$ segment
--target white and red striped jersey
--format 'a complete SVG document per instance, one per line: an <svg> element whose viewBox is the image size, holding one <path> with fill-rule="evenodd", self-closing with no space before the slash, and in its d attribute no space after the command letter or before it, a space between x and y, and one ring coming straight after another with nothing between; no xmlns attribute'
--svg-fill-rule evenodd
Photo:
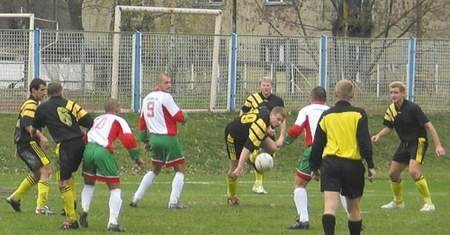
<svg viewBox="0 0 450 235"><path fill-rule="evenodd" d="M87 134L88 143L94 143L107 148L110 152L114 152L114 146L113 142L118 138L122 144L127 150L131 150L137 147L136 139L132 133L131 129L126 121L122 118L116 115L112 114L106 113L95 118L93 125Z"/></svg>
<svg viewBox="0 0 450 235"><path fill-rule="evenodd" d="M314 136L317 126L318 122L322 114L326 110L330 107L321 103L312 103L304 107L299 111L297 118L294 124L289 128L288 132L288 136L294 138L298 137L302 132L305 129L305 145L309 147L313 144Z"/></svg>
<svg viewBox="0 0 450 235"><path fill-rule="evenodd" d="M169 93L156 89L148 94L143 100L142 105L141 112L139 120L139 129L142 131L148 131L148 133L161 134L172 136L177 136L177 127L176 122L184 122L185 118L182 111L176 104L173 98Z"/></svg>

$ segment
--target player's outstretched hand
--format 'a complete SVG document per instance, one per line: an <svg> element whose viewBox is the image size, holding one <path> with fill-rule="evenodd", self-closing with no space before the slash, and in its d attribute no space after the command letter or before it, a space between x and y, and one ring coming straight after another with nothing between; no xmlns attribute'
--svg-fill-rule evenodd
<svg viewBox="0 0 450 235"><path fill-rule="evenodd" d="M377 174L375 169L373 168L369 168L368 171L368 178L369 182L373 182L374 178L375 180L376 174Z"/></svg>
<svg viewBox="0 0 450 235"><path fill-rule="evenodd" d="M435 151L437 155L438 156L440 157L446 155L446 152L444 148L440 145L436 147Z"/></svg>
<svg viewBox="0 0 450 235"><path fill-rule="evenodd" d="M241 168L237 167L234 171L229 174L229 177L233 179L234 180L238 178L241 173Z"/></svg>
<svg viewBox="0 0 450 235"><path fill-rule="evenodd" d="M379 136L377 135L375 135L371 137L371 141L374 143L377 143L379 139Z"/></svg>

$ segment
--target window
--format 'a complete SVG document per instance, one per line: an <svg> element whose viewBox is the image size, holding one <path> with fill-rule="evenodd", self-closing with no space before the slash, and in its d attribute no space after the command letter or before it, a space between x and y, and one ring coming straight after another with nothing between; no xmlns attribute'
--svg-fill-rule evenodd
<svg viewBox="0 0 450 235"><path fill-rule="evenodd" d="M292 4L292 0L263 0L265 5L288 5Z"/></svg>
<svg viewBox="0 0 450 235"><path fill-rule="evenodd" d="M296 39L283 39L261 39L260 48L260 61L270 64L278 65L279 66L283 66L287 63L297 63L298 43Z"/></svg>
<svg viewBox="0 0 450 235"><path fill-rule="evenodd" d="M224 1L225 0L208 0L208 3L212 5L223 5Z"/></svg>

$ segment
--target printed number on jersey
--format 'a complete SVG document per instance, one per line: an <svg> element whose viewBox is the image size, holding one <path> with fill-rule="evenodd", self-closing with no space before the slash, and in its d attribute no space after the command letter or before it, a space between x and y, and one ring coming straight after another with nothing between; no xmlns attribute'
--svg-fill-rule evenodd
<svg viewBox="0 0 450 235"><path fill-rule="evenodd" d="M153 101L151 101L147 103L147 108L146 106L147 110L147 117L153 117L154 115L154 107L155 105Z"/></svg>

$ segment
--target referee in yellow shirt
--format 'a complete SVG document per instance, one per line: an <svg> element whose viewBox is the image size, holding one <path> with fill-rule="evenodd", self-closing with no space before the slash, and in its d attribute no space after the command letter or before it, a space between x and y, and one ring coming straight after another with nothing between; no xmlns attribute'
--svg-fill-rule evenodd
<svg viewBox="0 0 450 235"><path fill-rule="evenodd" d="M341 80L336 84L335 93L337 100L335 106L324 112L321 117L316 131L310 161L310 165L312 173L312 177L316 179L320 177L321 189L324 193L324 210L322 218L323 229L325 235L333 235L336 221L335 214L340 201L339 193L346 197L348 204L348 227L351 235L359 235L362 227L362 221L360 211L360 201L362 197L365 183L364 178L365 168L361 159L367 160L369 180L372 180L376 174L372 157L372 147L368 127L368 121L366 113L363 109L355 107L350 104L350 100L354 97L355 92L355 88L352 82L348 80Z"/></svg>

